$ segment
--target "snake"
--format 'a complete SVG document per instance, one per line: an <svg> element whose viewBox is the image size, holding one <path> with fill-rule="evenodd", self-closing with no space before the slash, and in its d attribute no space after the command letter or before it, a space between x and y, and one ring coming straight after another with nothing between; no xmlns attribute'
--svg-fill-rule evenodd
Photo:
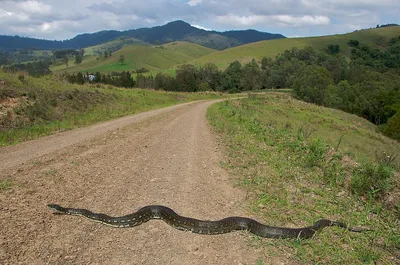
<svg viewBox="0 0 400 265"><path fill-rule="evenodd" d="M114 227L121 228L134 227L142 224L152 219L161 219L169 225L179 230L188 231L200 234L212 235L228 233L238 230L246 230L257 236L267 238L283 238L306 239L313 238L316 233L326 227L335 226L343 228L352 232L373 231L373 229L351 227L344 223L336 221L332 221L327 219L321 219L317 221L311 226L300 228L289 228L264 225L253 219L244 217L229 217L215 221L200 220L179 215L175 211L168 207L159 205L151 205L143 207L131 214L115 217L100 213L95 213L87 209L71 208L66 208L56 204L48 204L47 206L56 214L72 215L81 216L100 223Z"/></svg>

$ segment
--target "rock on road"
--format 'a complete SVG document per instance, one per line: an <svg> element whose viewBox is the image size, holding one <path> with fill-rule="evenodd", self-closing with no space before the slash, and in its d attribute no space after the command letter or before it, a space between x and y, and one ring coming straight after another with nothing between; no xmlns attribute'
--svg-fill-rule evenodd
<svg viewBox="0 0 400 265"><path fill-rule="evenodd" d="M168 206L181 215L202 219L215 220L230 216L244 216L249 214L244 208L245 193L234 186L234 179L218 165L222 159L222 153L206 119L206 109L216 101L193 102L139 114L26 142L15 146L0 148L0 179L12 179L12 189L0 191L0 264L214 264L255 264L257 260L264 257L260 249L250 246L251 236L245 232L237 232L221 235L208 236L179 231L158 220L153 220L133 228L118 229L92 222L84 218L52 214L46 206L49 203L56 203L66 207L84 208L116 216L128 214L146 205L157 204Z"/></svg>

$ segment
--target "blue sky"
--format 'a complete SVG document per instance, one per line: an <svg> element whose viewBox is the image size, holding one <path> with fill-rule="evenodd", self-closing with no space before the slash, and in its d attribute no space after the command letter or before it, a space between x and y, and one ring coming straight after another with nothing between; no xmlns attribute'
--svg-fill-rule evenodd
<svg viewBox="0 0 400 265"><path fill-rule="evenodd" d="M162 25L168 22L180 19L198 27L221 31L235 29L254 29L267 32L283 34L288 37L326 35L351 32L360 29L374 27L378 24L399 23L400 11L400 0L394 0L250 0L227 0L223 1L207 0L117 0L74 0L64 1L42 0L0 0L0 35L17 35L48 39L55 39L59 40L71 38L78 34L110 29L121 30Z"/></svg>

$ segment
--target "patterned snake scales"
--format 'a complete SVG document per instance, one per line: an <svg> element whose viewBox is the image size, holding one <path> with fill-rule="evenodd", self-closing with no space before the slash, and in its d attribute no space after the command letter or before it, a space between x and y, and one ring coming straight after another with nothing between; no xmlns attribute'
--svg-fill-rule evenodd
<svg viewBox="0 0 400 265"><path fill-rule="evenodd" d="M347 229L352 232L371 231L371 229L359 228L351 228L346 224L339 222L323 219L318 220L314 225L302 228L293 228L277 227L264 225L252 219L243 217L230 217L216 221L205 221L178 215L175 211L165 206L153 205L143 207L136 212L128 215L118 217L114 217L104 214L94 213L85 209L69 208L65 208L55 204L50 204L47 206L57 214L65 214L82 216L94 221L115 227L124 228L137 226L152 219L160 219L176 229L197 233L210 235L228 233L237 230L246 230L260 237L273 238L292 238L303 239L312 238L314 234L326 227L331 226L336 226Z"/></svg>

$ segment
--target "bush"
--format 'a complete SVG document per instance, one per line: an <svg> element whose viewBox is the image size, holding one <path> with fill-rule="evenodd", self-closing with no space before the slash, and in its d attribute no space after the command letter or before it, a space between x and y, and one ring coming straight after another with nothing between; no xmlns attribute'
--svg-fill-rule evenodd
<svg viewBox="0 0 400 265"><path fill-rule="evenodd" d="M400 114L398 111L398 113L393 116L393 117L389 119L386 127L384 131L385 134L393 139L400 140Z"/></svg>
<svg viewBox="0 0 400 265"><path fill-rule="evenodd" d="M325 98L325 91L329 86L333 84L333 79L331 74L326 68L313 65L311 65L306 67L296 75L293 86L293 90L297 98L310 102L317 104L322 104Z"/></svg>
<svg viewBox="0 0 400 265"><path fill-rule="evenodd" d="M352 47L358 47L359 45L359 41L357 40L350 40L347 44Z"/></svg>
<svg viewBox="0 0 400 265"><path fill-rule="evenodd" d="M353 193L360 195L366 195L372 198L377 198L383 195L391 187L391 183L393 175L393 169L389 166L381 164L368 163L364 163L363 165L355 169L354 169L350 184L350 188Z"/></svg>
<svg viewBox="0 0 400 265"><path fill-rule="evenodd" d="M206 82L202 82L198 87L198 91L210 91L211 89L208 83Z"/></svg>

